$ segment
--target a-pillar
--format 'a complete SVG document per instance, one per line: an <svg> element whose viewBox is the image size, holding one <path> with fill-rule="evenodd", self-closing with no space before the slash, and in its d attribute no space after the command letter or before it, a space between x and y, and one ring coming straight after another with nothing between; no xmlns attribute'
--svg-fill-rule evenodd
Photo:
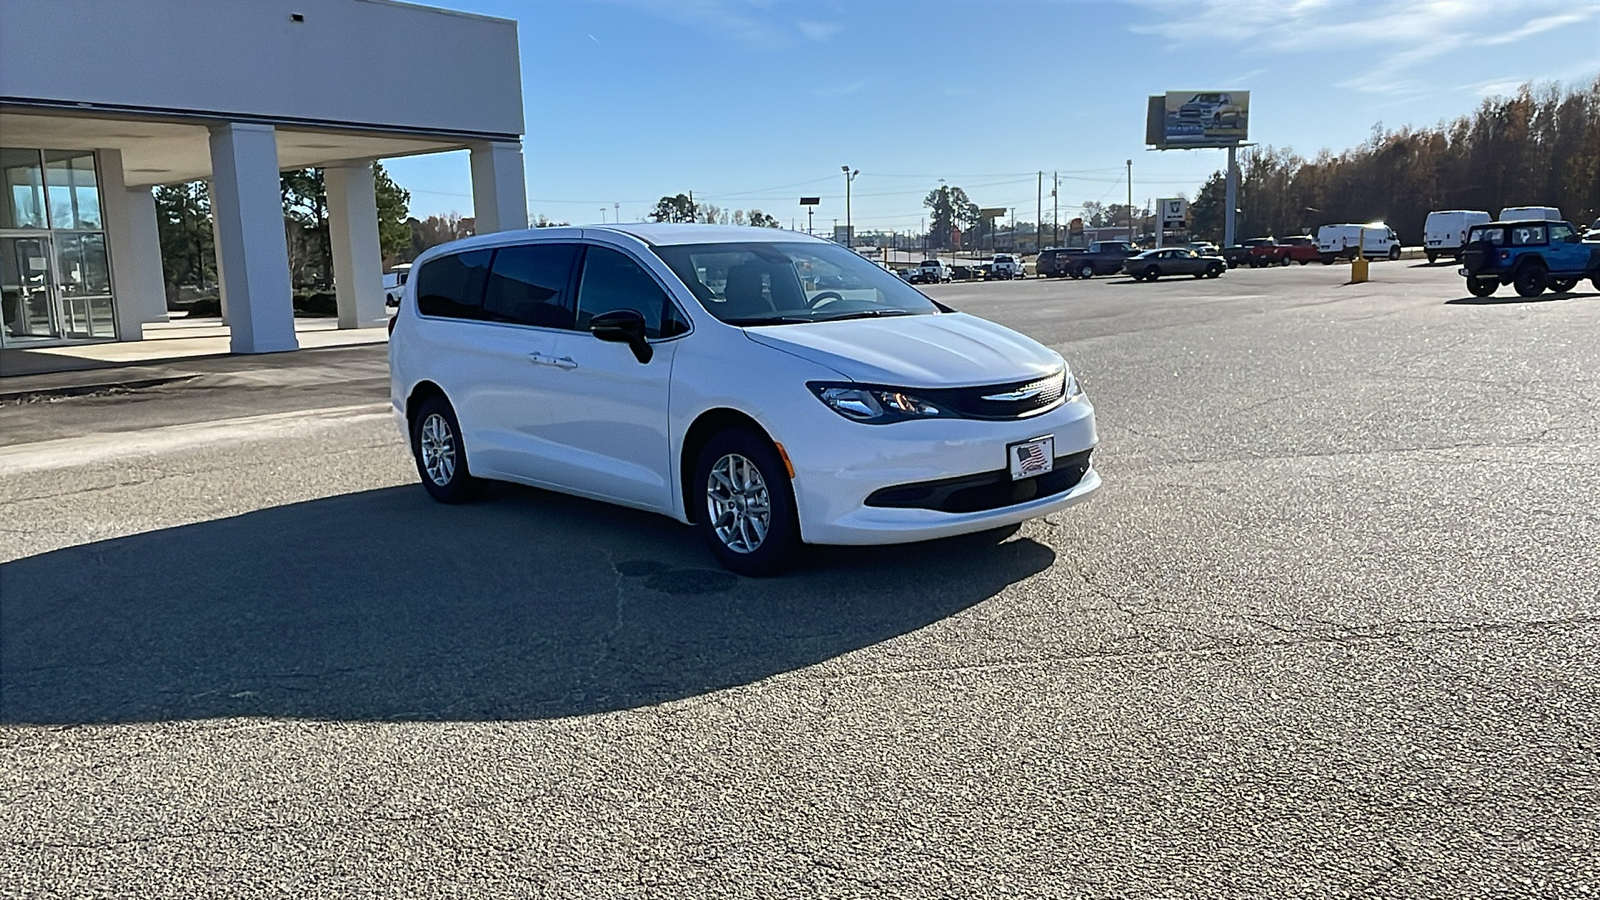
<svg viewBox="0 0 1600 900"><path fill-rule="evenodd" d="M470 160L474 207L474 233L479 234L528 228L526 188L521 143L514 142L481 142L470 145Z"/></svg>
<svg viewBox="0 0 1600 900"><path fill-rule="evenodd" d="M224 284L229 306L230 346L233 353L263 353L297 349L275 134L272 126L232 123L211 127L210 144L214 191L211 200Z"/></svg>
<svg viewBox="0 0 1600 900"><path fill-rule="evenodd" d="M115 149L100 149L98 153L100 184L111 271L114 309L117 336L120 341L143 340L143 324L167 321L166 292L155 203L150 187L126 187L121 151Z"/></svg>
<svg viewBox="0 0 1600 900"><path fill-rule="evenodd" d="M382 326L387 320L382 279L382 262L378 226L373 165L369 162L324 167L324 172L339 329Z"/></svg>

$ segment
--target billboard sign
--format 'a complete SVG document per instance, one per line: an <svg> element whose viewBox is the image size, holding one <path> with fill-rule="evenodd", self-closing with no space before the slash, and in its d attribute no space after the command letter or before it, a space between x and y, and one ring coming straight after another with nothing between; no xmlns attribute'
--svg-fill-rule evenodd
<svg viewBox="0 0 1600 900"><path fill-rule="evenodd" d="M1244 142L1248 137L1249 111L1249 91L1178 91L1148 98L1146 143L1162 149L1175 148L1224 147Z"/></svg>
<svg viewBox="0 0 1600 900"><path fill-rule="evenodd" d="M800 197L800 205L809 206L813 206L820 205L820 197Z"/></svg>

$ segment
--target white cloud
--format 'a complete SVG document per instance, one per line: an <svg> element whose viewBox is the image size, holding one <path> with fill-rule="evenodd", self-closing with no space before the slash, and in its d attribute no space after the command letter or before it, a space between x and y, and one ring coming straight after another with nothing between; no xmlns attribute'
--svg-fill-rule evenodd
<svg viewBox="0 0 1600 900"><path fill-rule="evenodd" d="M1155 23L1130 27L1133 32L1167 39L1182 47L1191 47L1197 35L1236 46L1238 56L1330 54L1343 62L1332 67L1337 87L1362 93L1398 96L1419 95L1439 87L1425 82L1428 62L1469 46L1514 43L1547 31L1575 24L1600 16L1600 3L1575 6L1565 1L1531 0L1514 3L1478 2L1474 0L1415 0L1411 2L1382 3L1341 0L1203 0L1183 4L1168 0L1144 0L1142 6ZM1529 13L1552 9L1550 14L1530 18Z"/></svg>

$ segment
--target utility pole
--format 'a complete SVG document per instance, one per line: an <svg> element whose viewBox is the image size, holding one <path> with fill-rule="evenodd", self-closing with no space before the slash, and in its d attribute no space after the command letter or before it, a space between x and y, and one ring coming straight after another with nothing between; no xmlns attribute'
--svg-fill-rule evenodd
<svg viewBox="0 0 1600 900"><path fill-rule="evenodd" d="M620 223L620 202L614 202L613 205L614 214L613 218L613 222Z"/></svg>
<svg viewBox="0 0 1600 900"><path fill-rule="evenodd" d="M850 166L844 164L841 168L845 176L847 193L847 224L846 231L847 247L853 247L853 241L851 211L851 185L855 177L859 175L859 170L852 170Z"/></svg>
<svg viewBox="0 0 1600 900"><path fill-rule="evenodd" d="M1040 252L1043 248L1041 241L1042 215L1042 169L1038 174L1036 205L1036 214L1035 253Z"/></svg>
<svg viewBox="0 0 1600 900"><path fill-rule="evenodd" d="M1126 160L1128 176L1127 195L1128 199L1127 204L1129 232L1129 239L1130 245L1134 240L1134 232L1131 181L1131 158Z"/></svg>
<svg viewBox="0 0 1600 900"><path fill-rule="evenodd" d="M1052 219L1054 236L1052 241L1056 246L1060 246L1059 225L1059 176L1058 172L1053 172L1053 187L1052 191L1053 205L1053 215Z"/></svg>

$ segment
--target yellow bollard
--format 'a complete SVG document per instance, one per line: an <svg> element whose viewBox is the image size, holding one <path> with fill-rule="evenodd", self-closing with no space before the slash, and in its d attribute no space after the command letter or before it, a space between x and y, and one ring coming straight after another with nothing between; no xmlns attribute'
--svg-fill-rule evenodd
<svg viewBox="0 0 1600 900"><path fill-rule="evenodd" d="M1352 260L1352 264L1350 283L1364 283L1368 281L1369 270L1369 262L1364 255L1365 229L1359 231L1357 254Z"/></svg>

